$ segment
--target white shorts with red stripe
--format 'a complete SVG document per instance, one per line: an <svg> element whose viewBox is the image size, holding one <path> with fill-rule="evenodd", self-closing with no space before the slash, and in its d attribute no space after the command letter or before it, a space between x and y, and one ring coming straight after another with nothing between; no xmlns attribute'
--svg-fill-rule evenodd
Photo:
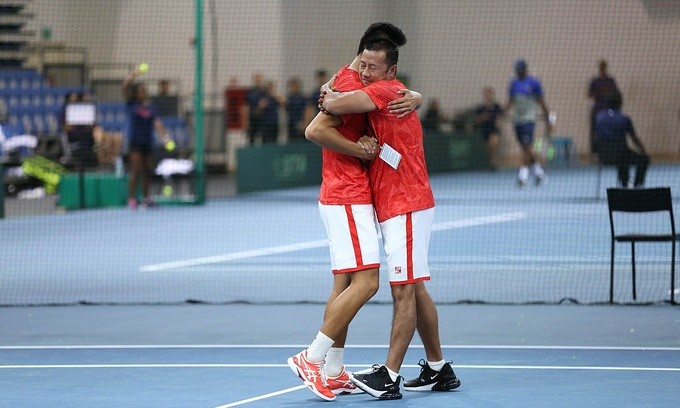
<svg viewBox="0 0 680 408"><path fill-rule="evenodd" d="M428 252L435 208L431 208L396 216L385 221L380 224L387 260L387 266L389 274L390 285L409 284L430 279L430 273L428 263Z"/></svg>
<svg viewBox="0 0 680 408"><path fill-rule="evenodd" d="M378 230L373 205L369 204L365 205L327 205L319 203L319 210L324 223L329 241L331 264L333 273L345 273L380 267L380 253L378 237Z"/></svg>

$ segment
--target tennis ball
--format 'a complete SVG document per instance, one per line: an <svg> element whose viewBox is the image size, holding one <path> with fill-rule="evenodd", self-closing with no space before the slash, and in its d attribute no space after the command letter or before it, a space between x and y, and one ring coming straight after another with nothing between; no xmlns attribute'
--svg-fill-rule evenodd
<svg viewBox="0 0 680 408"><path fill-rule="evenodd" d="M167 197L168 196L172 196L174 192L173 189L173 187L169 185L165 185L162 189L162 194Z"/></svg>
<svg viewBox="0 0 680 408"><path fill-rule="evenodd" d="M149 64L147 63L140 63L138 67L138 71L143 74L147 72L149 68Z"/></svg>
<svg viewBox="0 0 680 408"><path fill-rule="evenodd" d="M174 150L176 148L176 144L174 141L170 140L165 144L165 146L166 150L170 152Z"/></svg>

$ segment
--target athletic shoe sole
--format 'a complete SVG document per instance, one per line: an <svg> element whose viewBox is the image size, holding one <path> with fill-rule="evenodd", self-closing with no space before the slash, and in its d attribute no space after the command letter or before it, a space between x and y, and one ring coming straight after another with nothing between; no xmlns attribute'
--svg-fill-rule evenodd
<svg viewBox="0 0 680 408"><path fill-rule="evenodd" d="M405 391L417 392L436 391L449 391L458 388L461 384L460 380L456 379L450 381L444 384L435 383L433 384L429 384L417 387L408 387L404 386Z"/></svg>
<svg viewBox="0 0 680 408"><path fill-rule="evenodd" d="M369 387L365 384L354 377L354 375L350 375L350 378L355 385L362 390L372 396L381 400L389 400L402 399L402 393L390 394L386 391L377 391Z"/></svg>

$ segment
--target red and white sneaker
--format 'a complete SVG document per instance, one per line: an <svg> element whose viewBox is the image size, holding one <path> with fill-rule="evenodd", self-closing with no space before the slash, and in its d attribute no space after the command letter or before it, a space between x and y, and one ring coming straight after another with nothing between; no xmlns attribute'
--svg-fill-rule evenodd
<svg viewBox="0 0 680 408"><path fill-rule="evenodd" d="M343 368L342 372L338 376L334 377L330 376L327 377L327 383L332 392L336 395L346 395L350 394L363 393L363 390L359 389L351 380L348 372Z"/></svg>
<svg viewBox="0 0 680 408"><path fill-rule="evenodd" d="M325 373L323 370L323 366L324 362L316 363L310 362L307 358L306 350L304 350L299 353L287 359L288 365L294 373L300 377L305 385L317 396L327 401L333 401L336 397L327 384Z"/></svg>

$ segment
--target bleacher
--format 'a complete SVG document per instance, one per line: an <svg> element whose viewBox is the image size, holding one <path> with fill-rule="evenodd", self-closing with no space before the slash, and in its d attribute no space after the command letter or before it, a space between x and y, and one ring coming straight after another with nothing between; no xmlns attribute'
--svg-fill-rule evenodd
<svg viewBox="0 0 680 408"><path fill-rule="evenodd" d="M63 151L60 139L59 113L62 107L66 95L73 92L84 92L84 87L52 87L40 73L32 69L1 69L0 74L0 122L3 126L5 137L11 137L19 135L32 135L38 137L38 146L35 150L40 154L56 160L60 158Z"/></svg>
<svg viewBox="0 0 680 408"><path fill-rule="evenodd" d="M1 69L0 74L0 121L3 125L7 137L22 134L30 134L42 138L51 138L58 137L61 131L59 127L59 114L62 108L66 95L73 92L80 93L87 90L83 87L51 87L46 79L41 76L36 70L12 69ZM121 101L97 102L98 125L102 127L105 131L127 133L128 122L125 103ZM161 117L164 124L179 147L189 147L191 141L186 122L182 117Z"/></svg>

